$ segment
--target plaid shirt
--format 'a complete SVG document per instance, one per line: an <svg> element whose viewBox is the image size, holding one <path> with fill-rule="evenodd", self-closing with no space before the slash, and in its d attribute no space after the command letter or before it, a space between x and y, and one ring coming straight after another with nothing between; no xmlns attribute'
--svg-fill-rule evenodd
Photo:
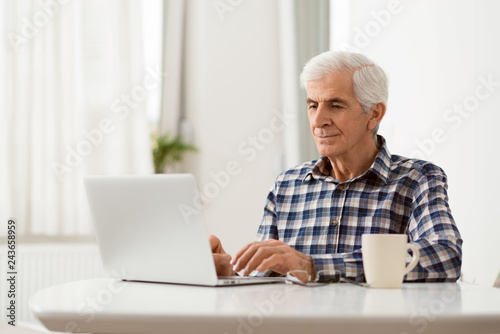
<svg viewBox="0 0 500 334"><path fill-rule="evenodd" d="M308 162L288 170L279 175L267 198L263 219L258 232L257 240L278 239L299 251L312 257L316 270L340 270L344 276L360 281L364 281L361 247L361 235L369 233L394 233L407 234L411 242L418 246L420 254L419 264L405 277L405 281L455 281L460 277L462 240L453 218L448 204L446 175L442 169L429 162L390 155L384 137L378 136L379 151L371 167L363 174L344 182L340 182L330 176L331 166L328 158L324 157L316 161ZM265 275L273 274L267 271Z"/></svg>

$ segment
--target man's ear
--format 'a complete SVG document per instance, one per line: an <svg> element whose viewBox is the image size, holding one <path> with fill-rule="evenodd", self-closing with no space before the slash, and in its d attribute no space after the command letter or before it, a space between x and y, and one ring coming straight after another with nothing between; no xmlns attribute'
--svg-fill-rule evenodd
<svg viewBox="0 0 500 334"><path fill-rule="evenodd" d="M369 130L373 130L381 121L385 115L386 110L386 106L385 103L381 102L376 104L371 108L370 113L370 118L368 124L368 126Z"/></svg>

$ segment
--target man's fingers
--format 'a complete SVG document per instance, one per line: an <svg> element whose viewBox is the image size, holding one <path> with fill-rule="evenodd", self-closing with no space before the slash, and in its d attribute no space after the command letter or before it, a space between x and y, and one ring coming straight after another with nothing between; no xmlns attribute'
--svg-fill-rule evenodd
<svg viewBox="0 0 500 334"><path fill-rule="evenodd" d="M239 261L239 268L245 268L246 264L251 257L259 247L263 247L273 245L278 245L285 244L278 240L273 239L264 241L257 242L253 242L248 244L238 251L230 264L236 265Z"/></svg>
<svg viewBox="0 0 500 334"><path fill-rule="evenodd" d="M256 270L260 266L263 261L271 256L277 252L281 251L277 248L272 246L264 245L259 245L254 248L250 247L249 250L254 252L245 264L239 262L239 266L244 269L242 274L246 275L250 274L253 270ZM243 256L242 258L240 261L243 261Z"/></svg>
<svg viewBox="0 0 500 334"><path fill-rule="evenodd" d="M249 268L248 264L254 257L256 253L259 249L268 247L269 243L266 241L264 242L256 242L249 244L239 251L235 257L232 262L235 271L239 271L243 269L247 269ZM245 270L244 274L247 274L252 271ZM258 263L254 266L253 267L258 266Z"/></svg>
<svg viewBox="0 0 500 334"><path fill-rule="evenodd" d="M267 241L257 242L249 244L243 248L231 262L235 271L242 271L242 274L247 275L256 270L262 272L267 270L271 270L284 275L291 270L306 270L310 275L314 275L314 265L311 257L296 250L282 242L277 240L269 240Z"/></svg>
<svg viewBox="0 0 500 334"><path fill-rule="evenodd" d="M213 253L214 262L216 266L221 265L225 265L230 266L231 256L228 254L223 254Z"/></svg>
<svg viewBox="0 0 500 334"><path fill-rule="evenodd" d="M304 261L301 257L297 256L296 251L293 252L287 251L288 252L276 253L263 260L260 265L255 269L259 271L272 270L280 274L285 275L292 270L306 270L310 274L308 270L303 267Z"/></svg>
<svg viewBox="0 0 500 334"><path fill-rule="evenodd" d="M219 239L219 238L214 235L209 235L209 240L212 252L212 253L216 253L225 254L225 252Z"/></svg>
<svg viewBox="0 0 500 334"><path fill-rule="evenodd" d="M231 264L233 264L234 268L232 268L236 271L239 271L244 268L246 267L247 263L252 257L255 252L255 251L259 248L255 246L255 243L251 243L242 248L236 255L234 259L232 260Z"/></svg>
<svg viewBox="0 0 500 334"><path fill-rule="evenodd" d="M215 266L216 270L218 276L232 276L235 274L230 264L231 256L228 254L220 254L214 253L213 256Z"/></svg>
<svg viewBox="0 0 500 334"><path fill-rule="evenodd" d="M211 246L212 252L214 252L220 243L219 239L214 235L209 235L209 241Z"/></svg>
<svg viewBox="0 0 500 334"><path fill-rule="evenodd" d="M248 246L243 254L239 258L233 259L232 263L236 263L234 269L235 271L244 270L242 273L246 275L250 274L254 270L261 264L263 260L271 256L276 253L282 254L290 251L295 252L291 247L278 240L268 240L266 241L253 243Z"/></svg>
<svg viewBox="0 0 500 334"><path fill-rule="evenodd" d="M235 265L240 259L243 254L245 254L250 247L256 243L254 242L246 245L237 252L235 256L231 262L231 264Z"/></svg>
<svg viewBox="0 0 500 334"><path fill-rule="evenodd" d="M286 272L280 272L282 271L280 267L283 267L283 260L284 256L281 254L276 254L276 253L264 259L256 269L260 272L262 272L268 270L272 270L280 274L281 274L285 275L288 270L284 271Z"/></svg>

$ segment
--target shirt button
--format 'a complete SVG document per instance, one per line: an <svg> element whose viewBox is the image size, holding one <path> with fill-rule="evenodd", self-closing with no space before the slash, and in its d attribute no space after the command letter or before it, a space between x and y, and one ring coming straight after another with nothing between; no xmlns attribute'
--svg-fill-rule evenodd
<svg viewBox="0 0 500 334"><path fill-rule="evenodd" d="M348 185L346 184L340 184L339 187L341 190L346 190L348 187Z"/></svg>
<svg viewBox="0 0 500 334"><path fill-rule="evenodd" d="M333 226L338 226L339 225L339 221L338 220L334 220L332 223Z"/></svg>

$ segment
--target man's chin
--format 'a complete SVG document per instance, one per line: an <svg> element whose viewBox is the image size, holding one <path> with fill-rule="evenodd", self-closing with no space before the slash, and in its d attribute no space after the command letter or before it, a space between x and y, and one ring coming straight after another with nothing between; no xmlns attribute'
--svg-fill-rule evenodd
<svg viewBox="0 0 500 334"><path fill-rule="evenodd" d="M318 150L321 156L326 157L333 157L337 155L337 154L336 150L332 149L333 148L325 149L323 148Z"/></svg>

